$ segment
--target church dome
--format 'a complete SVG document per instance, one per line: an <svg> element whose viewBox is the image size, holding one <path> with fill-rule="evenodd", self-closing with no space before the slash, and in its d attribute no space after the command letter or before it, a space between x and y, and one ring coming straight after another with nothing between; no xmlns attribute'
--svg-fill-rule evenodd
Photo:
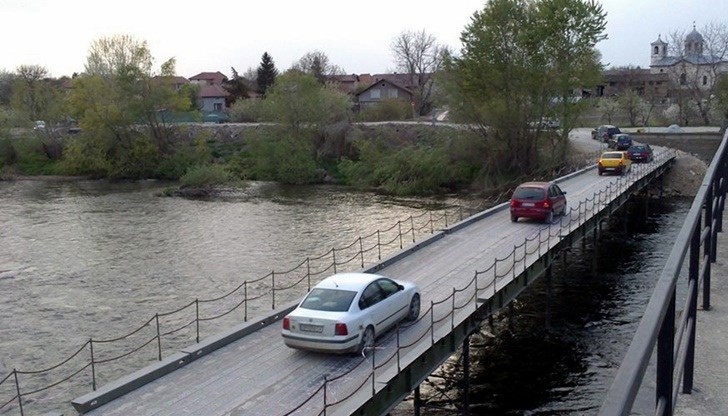
<svg viewBox="0 0 728 416"><path fill-rule="evenodd" d="M689 33L686 37L686 42L698 43L702 43L703 42L703 38L701 34L694 28L693 28L692 32Z"/></svg>

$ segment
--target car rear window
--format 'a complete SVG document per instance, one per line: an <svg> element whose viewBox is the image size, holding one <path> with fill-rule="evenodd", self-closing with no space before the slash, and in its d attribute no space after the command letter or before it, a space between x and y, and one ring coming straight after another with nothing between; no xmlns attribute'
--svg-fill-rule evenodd
<svg viewBox="0 0 728 416"><path fill-rule="evenodd" d="M520 187L515 190L513 197L515 199L543 199L545 195L544 189L535 187Z"/></svg>
<svg viewBox="0 0 728 416"><path fill-rule="evenodd" d="M351 304L357 292L337 289L332 289L314 288L304 300L299 307L312 310L339 312L343 312L348 311Z"/></svg>
<svg viewBox="0 0 728 416"><path fill-rule="evenodd" d="M603 159L621 159L623 156L624 155L620 152L617 152L613 153L604 153L602 156Z"/></svg>
<svg viewBox="0 0 728 416"><path fill-rule="evenodd" d="M646 150L644 146L633 146L629 149L632 151L641 152Z"/></svg>

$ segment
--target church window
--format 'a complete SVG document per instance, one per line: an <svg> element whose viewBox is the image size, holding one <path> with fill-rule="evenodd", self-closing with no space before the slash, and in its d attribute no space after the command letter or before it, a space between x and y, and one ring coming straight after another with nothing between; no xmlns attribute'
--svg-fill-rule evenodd
<svg viewBox="0 0 728 416"><path fill-rule="evenodd" d="M707 85L707 76L703 76L702 81L702 85Z"/></svg>
<svg viewBox="0 0 728 416"><path fill-rule="evenodd" d="M654 55L658 55L659 53L659 47L657 46L654 47L654 51L653 53Z"/></svg>

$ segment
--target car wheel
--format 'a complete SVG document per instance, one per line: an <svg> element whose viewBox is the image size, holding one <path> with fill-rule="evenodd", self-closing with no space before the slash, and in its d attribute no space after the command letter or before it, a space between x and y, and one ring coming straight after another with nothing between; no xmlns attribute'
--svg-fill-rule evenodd
<svg viewBox="0 0 728 416"><path fill-rule="evenodd" d="M374 346L375 337L374 330L372 326L368 326L362 335L361 341L358 349L356 354L361 354L362 356L366 356L367 352L371 350Z"/></svg>
<svg viewBox="0 0 728 416"><path fill-rule="evenodd" d="M602 170L598 170L598 175L601 176L602 176L603 172Z"/></svg>
<svg viewBox="0 0 728 416"><path fill-rule="evenodd" d="M567 213L567 204L565 203L562 210L560 214L561 216L565 216Z"/></svg>
<svg viewBox="0 0 728 416"><path fill-rule="evenodd" d="M546 217L545 222L550 223L554 222L553 221L554 215L553 211L550 211Z"/></svg>
<svg viewBox="0 0 728 416"><path fill-rule="evenodd" d="M514 215L511 215L511 220L512 222L516 222L518 221L518 217Z"/></svg>
<svg viewBox="0 0 728 416"><path fill-rule="evenodd" d="M415 293L411 300L409 307L407 318L408 321L413 321L417 319L419 315L420 311L421 302L420 301L420 295Z"/></svg>

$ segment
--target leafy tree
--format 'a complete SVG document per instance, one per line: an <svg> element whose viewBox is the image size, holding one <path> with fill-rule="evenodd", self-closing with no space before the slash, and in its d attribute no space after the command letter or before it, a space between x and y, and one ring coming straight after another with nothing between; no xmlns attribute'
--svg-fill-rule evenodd
<svg viewBox="0 0 728 416"><path fill-rule="evenodd" d="M165 112L189 108L190 104L186 96L175 91L172 86L175 64L174 57L162 65L160 76L155 78L152 69L153 59L145 41L139 41L128 35L118 35L96 40L91 44L84 74L74 79L74 86L70 98L71 106L84 132L70 148L69 155L73 160L68 164L76 171L88 170L93 174L123 177L146 177L152 175L161 153L169 151L169 129L161 115ZM146 129L139 128L142 124Z"/></svg>
<svg viewBox="0 0 728 416"><path fill-rule="evenodd" d="M229 107L238 100L243 99L247 99L248 97L249 90L247 82L248 82L245 78L240 76L233 66L231 68L232 74L232 78L224 82L223 87L230 95L226 98L226 106Z"/></svg>
<svg viewBox="0 0 728 416"><path fill-rule="evenodd" d="M29 120L35 120L44 119L51 101L53 92L47 82L48 72L46 68L38 65L22 65L17 68L17 73L15 85L13 89L13 107L18 111L26 115Z"/></svg>
<svg viewBox="0 0 728 416"><path fill-rule="evenodd" d="M13 92L13 86L15 82L16 75L12 73L5 70L0 70L0 106L9 106L11 103Z"/></svg>
<svg viewBox="0 0 728 416"><path fill-rule="evenodd" d="M278 72L271 56L266 52L263 53L261 63L257 70L257 75L256 80L259 92L265 96L268 90L274 83L278 74Z"/></svg>
<svg viewBox="0 0 728 416"><path fill-rule="evenodd" d="M391 46L397 69L409 77L409 87L414 90L414 98L417 114L424 115L430 111L432 106L431 98L436 73L441 69L444 54L449 54L448 49L437 43L435 37L424 30L418 32L410 31L404 31L393 40Z"/></svg>
<svg viewBox="0 0 728 416"><path fill-rule="evenodd" d="M323 52L317 50L312 52L308 52L295 63L293 65L291 69L297 70L313 76L321 83L325 83L328 77L335 75L340 75L345 74L345 70L336 65L330 63L328 56Z"/></svg>
<svg viewBox="0 0 728 416"><path fill-rule="evenodd" d="M448 72L444 78L451 86L450 107L460 118L476 125L481 136L491 149L484 159L485 172L500 174L510 172L528 175L538 164L537 147L544 132L531 124L545 115L559 115L564 130L552 153L551 164L562 160L568 131L581 108L572 91L586 85L594 85L601 73L594 47L604 36L605 14L599 4L591 0L492 0L485 5L482 11L476 12L461 36L463 44L462 55L447 62Z"/></svg>
<svg viewBox="0 0 728 416"><path fill-rule="evenodd" d="M317 132L322 132L325 127L332 124L350 119L350 104L348 96L332 86L320 84L313 76L304 74L297 71L289 71L279 77L268 92L267 97L263 104L265 108L264 116L266 120L281 123L292 133L293 137L302 137L304 128Z"/></svg>
<svg viewBox="0 0 728 416"><path fill-rule="evenodd" d="M717 108L718 108L720 116L722 117L721 124L721 132L725 131L726 127L728 127L728 75L721 75L717 82L716 89Z"/></svg>

